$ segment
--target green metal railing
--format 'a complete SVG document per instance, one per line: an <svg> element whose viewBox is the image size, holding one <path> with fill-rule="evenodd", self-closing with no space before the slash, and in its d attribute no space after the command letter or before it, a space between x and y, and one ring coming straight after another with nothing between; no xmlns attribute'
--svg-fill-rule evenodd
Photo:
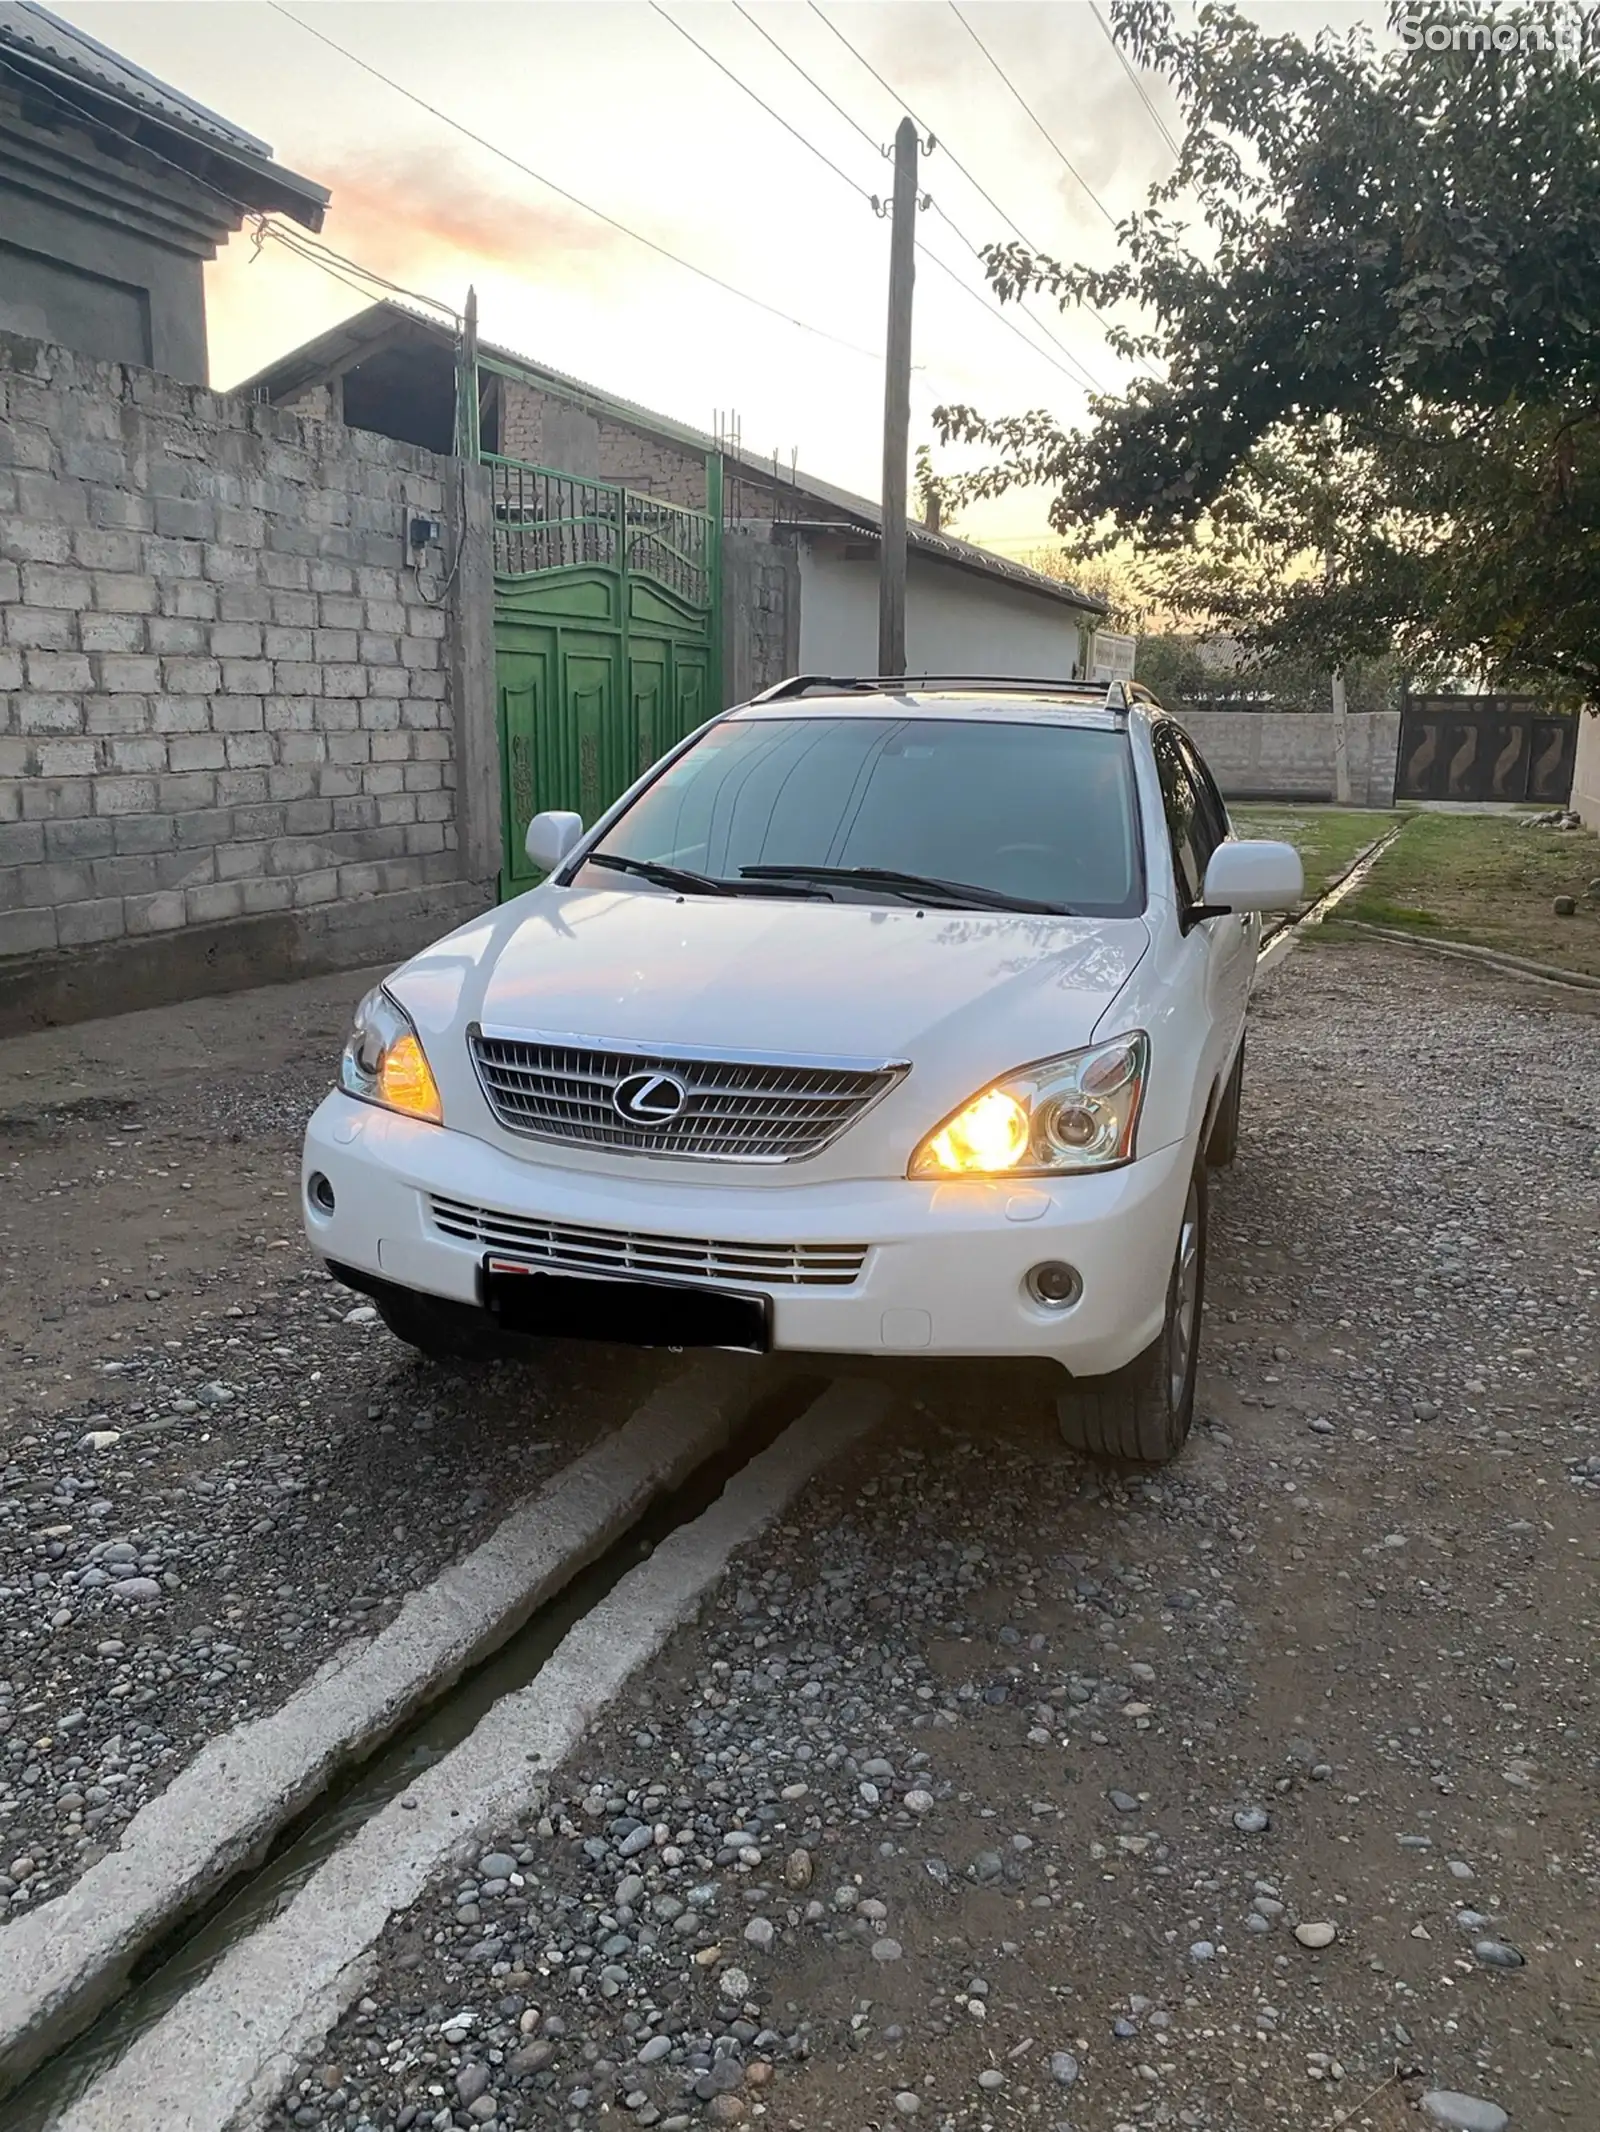
<svg viewBox="0 0 1600 2132"><path fill-rule="evenodd" d="M490 471L495 571L502 576L522 576L587 565L623 570L653 578L690 604L709 610L716 606L717 520L714 515L669 503L616 486L485 453L481 461Z"/></svg>

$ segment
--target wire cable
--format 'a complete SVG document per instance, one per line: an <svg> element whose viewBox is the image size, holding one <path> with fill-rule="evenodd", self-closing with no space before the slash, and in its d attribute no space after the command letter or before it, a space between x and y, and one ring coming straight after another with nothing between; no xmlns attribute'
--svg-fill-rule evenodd
<svg viewBox="0 0 1600 2132"><path fill-rule="evenodd" d="M1112 228L1116 227L1115 219L1042 122L957 4L957 0L945 0L948 6L1018 105L1053 152Z"/></svg>
<svg viewBox="0 0 1600 2132"><path fill-rule="evenodd" d="M902 106L926 135L933 138L935 130L826 14L817 0L806 0L810 9L850 55L896 103ZM996 200L950 146L948 138L941 133L938 137L940 150L1026 249L1037 256L1040 249L1021 228L1017 222ZM1091 305L1084 303L1082 307L1106 332L1110 330L1108 321ZM937 209L959 234L963 234L943 209ZM1049 333L1042 320L1033 321ZM970 238L962 238L973 249ZM732 0L736 7L741 0ZM1056 341L1067 352L1063 343Z"/></svg>
<svg viewBox="0 0 1600 2132"><path fill-rule="evenodd" d="M882 361L881 355L765 301L683 256L581 198L392 77L292 11L278 0L268 0L269 6L355 66L452 129L571 204L649 250L728 294L786 323L876 363Z"/></svg>
<svg viewBox="0 0 1600 2132"><path fill-rule="evenodd" d="M724 76L855 193L877 209L879 202L802 132L785 119L736 72L703 45L656 0L649 0L650 7L675 29ZM971 286L951 266L919 239L915 249L946 275L988 314L1012 333L1039 359L1048 363L1081 389L1097 389L1085 383L1086 373L1077 375L1036 343L986 293ZM869 142L872 137L858 128Z"/></svg>
<svg viewBox="0 0 1600 2132"><path fill-rule="evenodd" d="M1182 149L1147 91L1143 82L1101 11L1098 0L1089 0L1091 12L1166 145L1176 157L1181 157Z"/></svg>
<svg viewBox="0 0 1600 2132"><path fill-rule="evenodd" d="M732 6L795 71L799 72L812 88L868 145L881 152L883 145L803 67L770 32L741 0L731 0ZM930 130L912 113L913 118L926 135Z"/></svg>

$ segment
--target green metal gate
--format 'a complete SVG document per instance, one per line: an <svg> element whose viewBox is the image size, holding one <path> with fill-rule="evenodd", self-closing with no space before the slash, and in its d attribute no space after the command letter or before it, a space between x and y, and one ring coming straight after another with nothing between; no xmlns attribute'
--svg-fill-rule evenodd
<svg viewBox="0 0 1600 2132"><path fill-rule="evenodd" d="M501 895L517 894L539 880L523 848L532 815L549 808L574 809L589 823L654 760L719 706L720 509L699 513L614 486L487 455L493 498L497 687L504 786L505 863Z"/></svg>

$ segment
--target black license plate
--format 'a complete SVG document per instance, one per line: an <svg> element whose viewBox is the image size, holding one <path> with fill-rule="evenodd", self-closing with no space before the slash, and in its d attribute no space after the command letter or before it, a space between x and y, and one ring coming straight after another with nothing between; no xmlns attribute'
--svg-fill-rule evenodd
<svg viewBox="0 0 1600 2132"><path fill-rule="evenodd" d="M725 1347L765 1353L771 1346L770 1301L765 1297L733 1294L690 1286L548 1272L497 1256L484 1261L484 1300L506 1331L520 1334L600 1340L647 1347Z"/></svg>

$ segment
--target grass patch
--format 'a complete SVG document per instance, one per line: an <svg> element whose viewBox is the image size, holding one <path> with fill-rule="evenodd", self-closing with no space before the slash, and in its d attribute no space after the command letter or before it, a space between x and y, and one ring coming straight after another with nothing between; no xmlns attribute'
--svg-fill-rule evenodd
<svg viewBox="0 0 1600 2132"><path fill-rule="evenodd" d="M1600 977L1600 894L1588 894L1590 882L1600 880L1600 837L1588 832L1530 829L1520 820L1502 817L1419 814L1411 817L1397 840L1377 860L1360 888L1335 911L1330 926L1345 918L1434 937L1457 940ZM1557 917L1552 906L1560 895L1576 898L1577 915Z"/></svg>
<svg viewBox="0 0 1600 2132"><path fill-rule="evenodd" d="M1228 809L1241 836L1282 840L1294 845L1301 855L1305 878L1305 903L1311 903L1343 875L1361 852L1394 826L1398 817L1391 812L1291 806L1278 803L1238 803Z"/></svg>

